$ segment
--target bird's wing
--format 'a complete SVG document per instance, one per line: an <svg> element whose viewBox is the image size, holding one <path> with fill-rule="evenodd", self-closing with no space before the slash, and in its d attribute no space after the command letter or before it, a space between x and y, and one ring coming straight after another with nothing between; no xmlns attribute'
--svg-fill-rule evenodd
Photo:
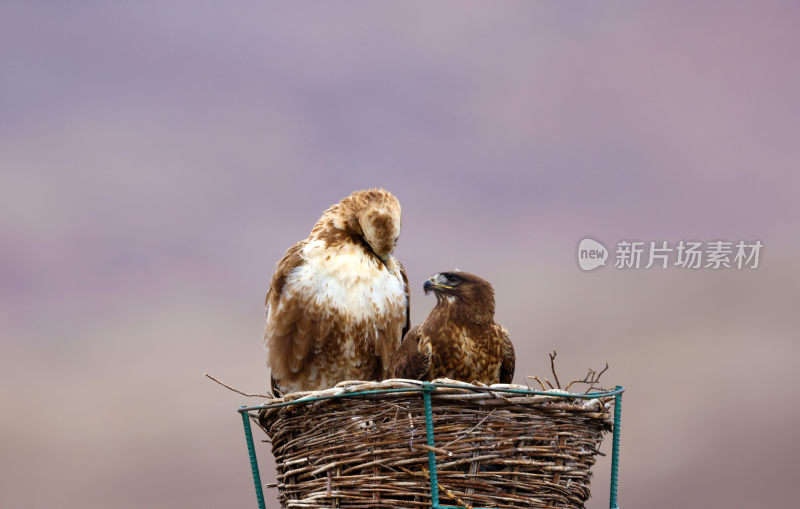
<svg viewBox="0 0 800 509"><path fill-rule="evenodd" d="M500 383L508 384L512 383L515 370L515 354L513 345L509 337L507 330L501 326L497 326L502 342L502 361L500 371Z"/></svg>
<svg viewBox="0 0 800 509"><path fill-rule="evenodd" d="M425 379L430 368L431 359L429 355L419 351L419 339L422 332L420 326L416 326L406 334L399 348L392 357L392 377L420 380Z"/></svg>
<svg viewBox="0 0 800 509"><path fill-rule="evenodd" d="M381 333L375 337L375 354L378 359L376 369L371 378L379 380L391 377L392 371L392 358L410 328L410 293L407 275L403 266L396 257L392 257L392 263L389 270L392 276L396 278L401 285L402 294L382 295L376 292L372 298L391 299L393 303L387 312L373 317L373 321L377 324ZM404 294L406 301L404 306L399 306L399 301Z"/></svg>
<svg viewBox="0 0 800 509"><path fill-rule="evenodd" d="M305 239L290 247L276 266L276 270L271 279L270 284L265 301L265 308L269 317L270 307L271 303L279 301L289 272L302 264L303 260L301 253L303 248L309 240Z"/></svg>
<svg viewBox="0 0 800 509"><path fill-rule="evenodd" d="M407 301L406 310L406 322L402 332L401 339L405 338L410 329L410 299L411 295L409 285L408 277L405 269L402 263L398 260L396 260L399 267L404 286Z"/></svg>
<svg viewBox="0 0 800 509"><path fill-rule="evenodd" d="M266 319L265 340L269 349L269 364L272 371L273 379L280 379L290 372L296 373L300 368L313 347L315 334L312 334L313 325L311 317L304 310L304 304L301 297L285 290L286 279L291 277L291 271L303 265L302 250L308 240L303 240L290 248L279 262L270 282L270 286L265 302L267 315Z"/></svg>

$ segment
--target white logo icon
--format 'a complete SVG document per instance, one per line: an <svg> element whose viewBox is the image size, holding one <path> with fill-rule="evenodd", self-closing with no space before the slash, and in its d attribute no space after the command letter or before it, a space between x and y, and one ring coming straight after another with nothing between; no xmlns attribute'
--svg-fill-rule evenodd
<svg viewBox="0 0 800 509"><path fill-rule="evenodd" d="M581 269L585 271L590 271L604 265L608 257L608 251L604 245L597 241L590 238L585 238L580 241L578 248L578 263Z"/></svg>

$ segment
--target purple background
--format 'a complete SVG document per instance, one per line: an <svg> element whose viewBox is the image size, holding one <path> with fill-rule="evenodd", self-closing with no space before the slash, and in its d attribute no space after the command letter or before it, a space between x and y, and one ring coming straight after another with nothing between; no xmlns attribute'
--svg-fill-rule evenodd
<svg viewBox="0 0 800 509"><path fill-rule="evenodd" d="M516 381L550 371L546 353L556 347L561 379L581 377L587 368L611 364L606 383L626 385L621 473L621 507L788 507L796 503L800 304L800 215L796 195L800 187L800 85L798 7L795 2L379 2L316 3L226 2L6 2L0 8L0 397L0 506L19 508L255 507L255 500L236 406L260 402L231 394L202 378L206 370L249 392L266 390L265 352L261 344L266 283L283 250L306 235L323 210L353 190L382 185L396 194L403 205L403 232L396 254L406 265L414 288L412 322L421 322L434 301L421 295L422 281L434 272L458 267L485 276L497 289L497 320L510 330L519 355ZM765 246L758 270L577 270L574 248L585 234L612 246L619 240L761 240ZM591 509L607 507L608 456L597 465ZM266 447L260 447L265 482L275 473Z"/></svg>

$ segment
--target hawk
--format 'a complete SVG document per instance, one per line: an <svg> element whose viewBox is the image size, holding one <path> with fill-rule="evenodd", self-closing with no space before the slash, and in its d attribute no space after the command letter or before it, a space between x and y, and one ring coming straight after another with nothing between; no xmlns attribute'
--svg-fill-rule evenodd
<svg viewBox="0 0 800 509"><path fill-rule="evenodd" d="M307 238L292 246L278 263L266 297L266 324L264 340L269 350L268 357L273 392L276 396L282 393L326 389L343 380L381 380L389 376L391 358L409 327L409 293L407 276L401 263L392 255L401 228L401 208L397 199L385 189L355 191L324 212Z"/></svg>
<svg viewBox="0 0 800 509"><path fill-rule="evenodd" d="M515 366L515 353L506 329L494 322L495 301L493 288L490 283L475 275L459 271L439 273L426 280L423 286L425 294L433 291L438 302L423 323L410 330L405 336L400 347L392 359L392 377L422 380L431 380L444 377L469 382L478 381L485 384L502 383L512 383Z"/></svg>

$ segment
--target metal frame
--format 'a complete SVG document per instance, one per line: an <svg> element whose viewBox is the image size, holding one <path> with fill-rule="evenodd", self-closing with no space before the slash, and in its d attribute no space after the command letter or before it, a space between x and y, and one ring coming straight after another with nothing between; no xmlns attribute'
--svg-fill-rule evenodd
<svg viewBox="0 0 800 509"><path fill-rule="evenodd" d="M542 395L569 398L588 399L614 396L615 400L610 488L610 509L619 509L617 502L618 495L619 455L621 424L621 397L626 388L617 385L614 391L596 392L585 394L572 394L516 389L492 388L441 383L424 383L418 388L406 388L364 391L316 397L304 397L292 401L275 404L246 407L242 406L237 411L241 414L256 494L259 509L266 509L258 464L250 424L250 411L305 403L315 401L373 394L397 392L421 392L423 397L426 425L427 446L435 447L431 399L430 394L439 388L451 388L468 389L484 391L516 393L532 395ZM439 504L437 465L434 452L428 451L430 487L432 504L431 509L466 509L459 506L444 506ZM477 509L492 509L490 508L473 508Z"/></svg>

